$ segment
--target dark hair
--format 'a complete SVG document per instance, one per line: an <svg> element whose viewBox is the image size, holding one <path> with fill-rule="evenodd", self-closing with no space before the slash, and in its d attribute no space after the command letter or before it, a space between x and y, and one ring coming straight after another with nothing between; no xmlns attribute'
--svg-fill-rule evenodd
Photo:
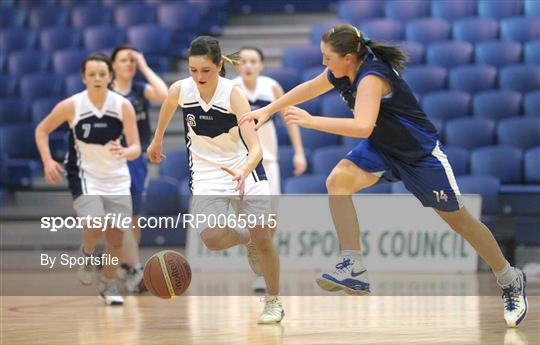
<svg viewBox="0 0 540 345"><path fill-rule="evenodd" d="M222 61L226 61L235 67L240 65L239 56L238 52L228 55L222 55L218 40L212 37L208 36L199 36L192 41L188 53L188 57L195 56L205 56L209 58L215 65L219 65ZM223 64L219 73L223 78L226 74L225 65Z"/></svg>
<svg viewBox="0 0 540 345"><path fill-rule="evenodd" d="M355 27L349 24L343 24L334 27L325 32L322 37L322 41L330 45L336 53L343 55L356 53L359 58L363 58L368 52L367 46L372 50L376 57L380 59L384 62L399 70L403 70L408 59L407 55L397 46L383 43L379 41L375 41L368 38L360 31Z"/></svg>
<svg viewBox="0 0 540 345"><path fill-rule="evenodd" d="M89 61L100 61L106 63L110 74L114 76L113 70L112 63L109 57L106 55L102 53L93 53L89 55L82 61L80 68L81 69L81 73L84 75L86 68L86 63Z"/></svg>
<svg viewBox="0 0 540 345"><path fill-rule="evenodd" d="M115 48L111 55L111 61L114 62L118 53L123 50L130 50L137 51L138 53L138 49L129 44L121 44Z"/></svg>
<svg viewBox="0 0 540 345"><path fill-rule="evenodd" d="M254 51L259 55L261 62L264 62L265 58L265 57L261 49L258 48L253 46L244 46L239 50L239 54L240 53L245 50L250 50Z"/></svg>

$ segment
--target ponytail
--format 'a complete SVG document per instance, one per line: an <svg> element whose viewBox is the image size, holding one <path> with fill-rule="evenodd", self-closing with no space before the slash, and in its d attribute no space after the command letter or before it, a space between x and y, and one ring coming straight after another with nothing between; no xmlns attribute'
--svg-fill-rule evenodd
<svg viewBox="0 0 540 345"><path fill-rule="evenodd" d="M220 76L225 77L226 74L225 63L226 62L230 64L234 67L236 68L236 67L240 66L240 52L236 52L228 55L223 55L221 56L223 63L220 72L219 71Z"/></svg>

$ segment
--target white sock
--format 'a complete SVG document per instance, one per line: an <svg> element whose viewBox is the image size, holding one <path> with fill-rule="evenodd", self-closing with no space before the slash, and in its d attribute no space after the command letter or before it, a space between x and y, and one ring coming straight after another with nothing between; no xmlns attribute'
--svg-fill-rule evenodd
<svg viewBox="0 0 540 345"><path fill-rule="evenodd" d="M497 283L501 286L505 286L509 284L516 278L517 274L517 272L515 268L511 266L507 261L505 266L502 270L495 272L494 270L493 272L497 279Z"/></svg>
<svg viewBox="0 0 540 345"><path fill-rule="evenodd" d="M341 255L344 257L352 258L356 260L360 260L362 259L361 252L360 250L342 250Z"/></svg>

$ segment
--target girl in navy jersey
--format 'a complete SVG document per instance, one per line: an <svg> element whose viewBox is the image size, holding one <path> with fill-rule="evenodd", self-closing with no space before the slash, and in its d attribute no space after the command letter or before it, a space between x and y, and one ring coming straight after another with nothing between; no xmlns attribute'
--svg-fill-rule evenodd
<svg viewBox="0 0 540 345"><path fill-rule="evenodd" d="M135 109L138 130L143 152L145 151L150 142L151 136L150 120L149 115L150 102L163 102L167 94L167 85L147 64L143 55L130 45L121 45L116 47L111 56L114 73L114 79L112 85L112 89L129 100ZM140 230L138 226L138 218L141 210L144 187L147 174L146 158L144 154L137 159L128 162L131 178L131 194L133 206L133 215L132 230L130 236L125 236L123 243L123 252L122 261L118 272L120 278L124 280L125 287L128 292L139 292L139 285L143 276L143 271L140 263L138 245L140 238ZM146 81L139 81L134 79L137 69L141 72Z"/></svg>
<svg viewBox="0 0 540 345"><path fill-rule="evenodd" d="M40 122L35 131L35 138L43 163L45 180L52 185L61 181L64 170L51 156L48 144L49 134L65 122L70 126L69 150L64 163L70 190L74 199L74 207L79 217L102 217L110 214L131 217L130 176L126 161L137 159L141 152L134 110L130 102L107 88L112 80L113 71L110 59L102 54L92 54L81 63L81 71L86 90L62 101L55 106L51 113ZM96 224L88 224L83 231L83 244L80 249L84 257L91 257L97 244L105 236L106 244L105 252L117 260L121 255L123 232L130 229L109 228L104 232L100 229L88 229ZM99 289L99 296L107 305L122 304L123 300L116 287L115 278L117 266L112 262L103 266ZM85 260L88 264L83 265L79 271L79 280L85 285L93 284L94 274L93 267L90 260ZM125 135L128 147L121 146L120 140Z"/></svg>
<svg viewBox="0 0 540 345"><path fill-rule="evenodd" d="M269 105L242 117L240 124L257 119L261 125L276 111L314 98L336 87L355 116L349 119L329 118L313 116L298 108L290 107L285 114L286 122L343 136L366 138L344 157L333 170L327 180L327 188L330 195L330 208L342 250L342 256L334 272L325 272L318 277L317 282L322 289L330 291L343 290L349 294L370 294L368 275L361 258L359 228L352 199L353 193L380 182L390 182L402 180L406 187L427 207L431 207L458 233L465 238L491 267L502 289L505 306L504 317L509 326L515 326L523 320L527 312L527 303L525 293L525 277L519 269L510 266L488 228L478 220L472 217L461 203L459 190L435 128L420 107L408 85L401 77L399 71L404 69L406 55L397 47L368 39L352 25L339 25L329 30L323 35L320 45L326 70L317 77L298 86Z"/></svg>
<svg viewBox="0 0 540 345"><path fill-rule="evenodd" d="M257 216L257 221L244 228L237 228L232 224L225 224L220 227L210 224L197 224L196 227L206 247L211 250L222 250L238 245L246 245L248 249L248 258L254 272L264 276L268 290L264 311L259 319L258 323L275 323L280 322L284 314L279 297L279 259L277 251L272 242L271 225L263 220L271 211L269 196L270 190L262 163L262 151L253 123L247 123L239 127L238 120L239 116L250 111L249 103L243 93L231 80L224 78L225 72L223 65L225 61L238 65L235 56L223 56L218 41L212 37L202 36L197 38L191 43L188 60L191 77L175 82L169 89L168 95L162 106L154 138L147 151L150 161L159 163L164 157L162 151L164 133L169 122L180 104L184 118L185 137L191 175L190 184L193 195L191 214L220 217L229 215L230 207L240 214Z"/></svg>

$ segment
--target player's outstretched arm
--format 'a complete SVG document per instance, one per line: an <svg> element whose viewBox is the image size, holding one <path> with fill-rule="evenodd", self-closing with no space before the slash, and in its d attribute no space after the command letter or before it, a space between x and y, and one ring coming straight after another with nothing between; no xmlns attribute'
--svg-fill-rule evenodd
<svg viewBox="0 0 540 345"><path fill-rule="evenodd" d="M147 150L149 160L154 163L160 163L162 159L167 158L162 154L163 146L163 140L165 131L176 111L180 100L179 97L181 89L181 81L174 82L169 89L168 94L160 109L157 127L155 131L154 137Z"/></svg>
<svg viewBox="0 0 540 345"><path fill-rule="evenodd" d="M316 97L327 92L333 88L333 85L328 81L326 68L322 73L313 79L300 84L271 103L264 107L249 113L242 115L239 121L239 125L241 125L245 122L248 121L259 120L256 126L256 130L269 119L271 115L281 110L293 105L299 104Z"/></svg>
<svg viewBox="0 0 540 345"><path fill-rule="evenodd" d="M61 182L64 171L63 167L52 158L49 146L49 135L52 132L65 122L69 122L73 119L75 110L75 105L72 98L67 98L56 105L53 109L37 126L35 130L35 141L43 163L44 171L44 176L47 183L54 184Z"/></svg>

